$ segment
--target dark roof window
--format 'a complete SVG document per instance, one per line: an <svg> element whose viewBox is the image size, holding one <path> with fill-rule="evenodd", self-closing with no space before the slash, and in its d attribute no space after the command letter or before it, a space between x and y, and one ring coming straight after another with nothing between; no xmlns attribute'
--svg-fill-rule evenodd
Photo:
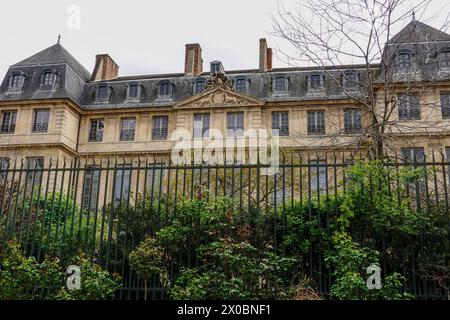
<svg viewBox="0 0 450 320"><path fill-rule="evenodd" d="M159 98L169 98L172 96L173 86L171 82L166 80L159 82L159 89L158 94Z"/></svg>
<svg viewBox="0 0 450 320"><path fill-rule="evenodd" d="M136 101L140 100L141 96L141 90L142 88L140 84L136 83L132 83L128 85L127 96L127 100L136 100Z"/></svg>
<svg viewBox="0 0 450 320"><path fill-rule="evenodd" d="M411 53L407 52L402 52L398 54L397 63L398 68L404 70L409 69L411 66Z"/></svg>
<svg viewBox="0 0 450 320"><path fill-rule="evenodd" d="M235 81L235 90L238 92L247 92L248 90L247 86L248 82L247 79L242 77L243 78L237 78Z"/></svg>
<svg viewBox="0 0 450 320"><path fill-rule="evenodd" d="M277 76L274 78L273 85L273 89L274 93L286 93L287 91L288 86L287 79L285 76Z"/></svg>
<svg viewBox="0 0 450 320"><path fill-rule="evenodd" d="M348 90L354 90L358 89L359 85L359 76L356 72L350 71L352 72L346 72L344 75L344 88Z"/></svg>
<svg viewBox="0 0 450 320"><path fill-rule="evenodd" d="M323 77L319 74L312 74L309 79L309 88L313 90L319 90L323 88Z"/></svg>
<svg viewBox="0 0 450 320"><path fill-rule="evenodd" d="M9 90L14 92L21 91L24 85L25 80L26 76L21 72L15 72L10 76Z"/></svg>
<svg viewBox="0 0 450 320"><path fill-rule="evenodd" d="M450 69L450 49L447 49L441 52L439 57L440 65L441 68Z"/></svg>
<svg viewBox="0 0 450 320"><path fill-rule="evenodd" d="M98 102L105 102L109 101L110 91L111 91L109 86L107 85L100 85L97 87L96 100Z"/></svg>
<svg viewBox="0 0 450 320"><path fill-rule="evenodd" d="M53 70L45 70L43 74L42 73L41 83L41 87L42 89L46 89L48 90L53 89L56 82L57 75L55 71Z"/></svg>
<svg viewBox="0 0 450 320"><path fill-rule="evenodd" d="M197 94L203 92L206 86L206 81L204 80L197 80L195 83L195 93Z"/></svg>

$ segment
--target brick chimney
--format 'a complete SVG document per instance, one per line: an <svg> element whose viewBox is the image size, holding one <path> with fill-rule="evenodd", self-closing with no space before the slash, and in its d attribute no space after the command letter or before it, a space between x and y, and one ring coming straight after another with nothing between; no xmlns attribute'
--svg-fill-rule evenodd
<svg viewBox="0 0 450 320"><path fill-rule="evenodd" d="M186 44L185 57L185 75L198 75L202 73L203 69L202 50L199 44L195 43L196 44Z"/></svg>
<svg viewBox="0 0 450 320"><path fill-rule="evenodd" d="M118 73L119 67L114 61L108 54L100 54L96 56L96 62L94 70L91 79L91 81L105 80L109 80L114 79L118 77Z"/></svg>
<svg viewBox="0 0 450 320"><path fill-rule="evenodd" d="M260 40L259 57L259 71L264 72L272 69L272 49L267 47L267 42L265 38L261 38Z"/></svg>

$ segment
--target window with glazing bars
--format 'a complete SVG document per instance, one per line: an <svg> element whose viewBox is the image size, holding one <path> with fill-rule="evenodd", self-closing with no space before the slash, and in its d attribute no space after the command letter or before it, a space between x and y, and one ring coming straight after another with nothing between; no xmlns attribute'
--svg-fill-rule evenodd
<svg viewBox="0 0 450 320"><path fill-rule="evenodd" d="M288 136L289 134L289 125L288 112L273 112L272 115L272 130L273 134L277 134L280 136Z"/></svg>
<svg viewBox="0 0 450 320"><path fill-rule="evenodd" d="M362 128L361 119L361 111L357 109L348 109L344 111L344 132L348 134L359 133L360 133Z"/></svg>
<svg viewBox="0 0 450 320"><path fill-rule="evenodd" d="M160 85L159 95L162 96L169 96L171 92L170 87L172 85L168 82L161 82Z"/></svg>
<svg viewBox="0 0 450 320"><path fill-rule="evenodd" d="M446 119L449 118L450 118L450 93L441 93L440 98L441 102L441 106L442 118Z"/></svg>
<svg viewBox="0 0 450 320"><path fill-rule="evenodd" d="M237 78L235 82L235 88L237 92L246 92L247 90L247 80L243 78Z"/></svg>
<svg viewBox="0 0 450 320"><path fill-rule="evenodd" d="M196 80L195 87L195 93L200 93L204 91L206 85L206 81L204 80L198 80L197 82Z"/></svg>
<svg viewBox="0 0 450 320"><path fill-rule="evenodd" d="M242 112L234 112L232 113L228 113L227 116L227 136L231 137L234 136L241 136L243 135L244 127L244 113Z"/></svg>
<svg viewBox="0 0 450 320"><path fill-rule="evenodd" d="M97 99L101 101L103 101L108 100L109 96L109 89L107 85L102 85L98 87L97 95Z"/></svg>
<svg viewBox="0 0 450 320"><path fill-rule="evenodd" d="M26 165L27 173L26 177L27 185L27 189L30 190L34 187L39 188L41 183L42 177L42 170L44 166L44 158L42 157L27 157L26 160Z"/></svg>
<svg viewBox="0 0 450 320"><path fill-rule="evenodd" d="M85 210L89 209L90 210L96 210L98 205L99 182L100 176L100 170L98 170L96 166L87 166L85 171L85 175L83 193L83 197L82 208Z"/></svg>
<svg viewBox="0 0 450 320"><path fill-rule="evenodd" d="M49 119L50 110L46 109L38 109L40 110L35 110L34 114L33 129L32 131L36 133L43 132L47 132L48 129Z"/></svg>
<svg viewBox="0 0 450 320"><path fill-rule="evenodd" d="M153 118L152 131L152 140L166 140L168 136L168 116L154 116Z"/></svg>
<svg viewBox="0 0 450 320"><path fill-rule="evenodd" d="M136 119L134 118L124 118L120 120L122 121L121 122L120 141L133 141L135 138L135 133Z"/></svg>
<svg viewBox="0 0 450 320"><path fill-rule="evenodd" d="M399 119L402 120L419 120L420 118L420 108L419 99L418 95L414 95L408 94L409 95L404 95L399 98Z"/></svg>
<svg viewBox="0 0 450 320"><path fill-rule="evenodd" d="M44 73L44 75L42 85L45 86L53 86L54 84L55 75L54 72L50 71L48 71Z"/></svg>
<svg viewBox="0 0 450 320"><path fill-rule="evenodd" d="M103 139L104 119L94 119L90 121L89 138L89 142L101 142Z"/></svg>
<svg viewBox="0 0 450 320"><path fill-rule="evenodd" d="M310 175L310 190L316 192L326 190L327 186L327 172L326 161L324 160L313 160L309 162L310 166L309 165Z"/></svg>
<svg viewBox="0 0 450 320"><path fill-rule="evenodd" d="M323 111L309 111L307 114L307 120L308 134L313 135L321 135L325 134L325 112Z"/></svg>
<svg viewBox="0 0 450 320"><path fill-rule="evenodd" d="M284 77L276 77L275 79L275 83L274 88L276 92L282 92L286 91L286 78Z"/></svg>
<svg viewBox="0 0 450 320"><path fill-rule="evenodd" d="M10 87L13 88L17 89L22 88L24 79L24 76L21 74L14 74L11 79Z"/></svg>
<svg viewBox="0 0 450 320"><path fill-rule="evenodd" d="M128 164L124 166L123 165L119 165L115 172L114 191L114 205L116 206L122 202L127 204L130 189L131 175L131 168L130 170L131 165Z"/></svg>
<svg viewBox="0 0 450 320"><path fill-rule="evenodd" d="M137 84L131 84L128 89L128 99L135 99L139 98L139 85Z"/></svg>
<svg viewBox="0 0 450 320"><path fill-rule="evenodd" d="M0 133L14 133L16 124L17 112L18 111L5 111L3 112L2 113L2 121L0 131Z"/></svg>
<svg viewBox="0 0 450 320"><path fill-rule="evenodd" d="M193 134L194 138L198 138L207 137L209 136L210 122L210 115L209 113L205 113L203 114L194 114L194 122L193 124L194 130Z"/></svg>
<svg viewBox="0 0 450 320"><path fill-rule="evenodd" d="M443 51L445 52L441 52L440 57L440 63L441 67L446 67L446 68L450 67L450 51Z"/></svg>
<svg viewBox="0 0 450 320"><path fill-rule="evenodd" d="M322 88L322 82L321 84L322 76L320 75L311 75L310 78L310 88L313 89L318 89Z"/></svg>
<svg viewBox="0 0 450 320"><path fill-rule="evenodd" d="M6 157L1 157L0 160L0 185L2 185L5 183L5 179L7 179L7 171L9 167L9 165L10 159Z"/></svg>
<svg viewBox="0 0 450 320"><path fill-rule="evenodd" d="M359 85L359 76L354 72L346 72L344 76L344 87L347 89L357 89Z"/></svg>
<svg viewBox="0 0 450 320"><path fill-rule="evenodd" d="M398 68L402 69L406 69L410 68L411 64L411 55L408 53L400 53L398 56Z"/></svg>

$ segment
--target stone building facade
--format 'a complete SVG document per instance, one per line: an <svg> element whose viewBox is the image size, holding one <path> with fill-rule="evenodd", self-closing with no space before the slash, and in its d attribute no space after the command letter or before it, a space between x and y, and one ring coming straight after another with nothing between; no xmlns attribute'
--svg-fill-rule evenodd
<svg viewBox="0 0 450 320"><path fill-rule="evenodd" d="M260 39L259 69L227 71L219 60L211 62L209 72L203 71L202 48L197 44L187 44L185 50L185 67L183 73L136 76L118 76L119 67L108 54L97 55L95 67L92 74L58 43L10 67L7 72L0 87L0 157L3 166L15 159L21 159L34 166L47 166L52 159L62 159L118 157L168 157L178 138L172 133L183 128L191 138L209 141L213 132L220 132L223 137L232 135L240 138L244 130L251 129L277 130L281 148L313 153L359 152L368 150L373 142L369 139L362 139L363 132L373 124L360 103L348 95L349 91L362 98L366 95L365 85L369 76L378 78L374 85L376 96L388 87L384 86L386 79L395 84L388 88L395 92L409 91L407 101L391 114L394 125L387 127L387 133L392 135L392 150L400 154L429 153L433 150L447 150L450 157L450 36L416 20L409 24L386 45L385 56L381 64L335 66L324 69L311 67L299 68L273 68L271 50L264 39ZM395 64L394 72L384 70L387 58ZM380 113L384 109L380 100Z"/></svg>

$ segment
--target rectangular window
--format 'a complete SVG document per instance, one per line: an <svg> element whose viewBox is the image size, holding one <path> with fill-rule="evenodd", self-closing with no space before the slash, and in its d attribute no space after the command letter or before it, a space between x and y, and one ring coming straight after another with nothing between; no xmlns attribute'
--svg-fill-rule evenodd
<svg viewBox="0 0 450 320"><path fill-rule="evenodd" d="M420 108L419 99L418 95L404 95L399 98L399 119L402 120L419 120L420 118Z"/></svg>
<svg viewBox="0 0 450 320"><path fill-rule="evenodd" d="M2 121L1 126L0 133L14 133L16 124L17 112L18 111L5 111L3 112L2 113Z"/></svg>
<svg viewBox="0 0 450 320"><path fill-rule="evenodd" d="M27 189L29 190L33 188L33 185L35 188L40 186L42 178L42 170L44 166L44 158L42 157L27 157L26 159L26 163L27 175L26 173Z"/></svg>
<svg viewBox="0 0 450 320"><path fill-rule="evenodd" d="M6 157L1 157L0 160L0 186L4 184L5 180L7 177L8 172L7 171L9 167L9 163L10 159Z"/></svg>
<svg viewBox="0 0 450 320"><path fill-rule="evenodd" d="M443 119L447 119L450 118L450 93L443 93L440 95L441 105L442 117Z"/></svg>
<svg viewBox="0 0 450 320"><path fill-rule="evenodd" d="M210 121L210 115L209 113L205 114L194 114L194 124L193 122L194 129L193 133L195 138L209 137Z"/></svg>
<svg viewBox="0 0 450 320"><path fill-rule="evenodd" d="M154 116L153 118L152 133L152 140L167 140L168 134L168 120L169 120L168 116Z"/></svg>
<svg viewBox="0 0 450 320"><path fill-rule="evenodd" d="M361 121L361 111L357 109L348 109L344 111L344 131L347 135L348 134L360 133L362 128Z"/></svg>
<svg viewBox="0 0 450 320"><path fill-rule="evenodd" d="M274 88L276 92L282 92L286 91L286 78L284 77L276 77L275 80L275 84Z"/></svg>
<svg viewBox="0 0 450 320"><path fill-rule="evenodd" d="M100 170L99 170L92 166L88 166L86 169L85 174L83 194L83 199L82 208L85 210L89 209L90 210L96 210L98 205L99 180L100 176Z"/></svg>
<svg viewBox="0 0 450 320"><path fill-rule="evenodd" d="M237 92L245 92L247 91L246 84L247 80L245 79L237 79L235 84L235 88Z"/></svg>
<svg viewBox="0 0 450 320"><path fill-rule="evenodd" d="M235 112L231 113L227 113L227 135L228 137L239 136L243 136L244 126L244 113L242 112Z"/></svg>
<svg viewBox="0 0 450 320"><path fill-rule="evenodd" d="M447 188L447 193L449 189L450 191L450 165L449 163L447 173L448 177ZM446 147L446 162L450 162L450 147Z"/></svg>
<svg viewBox="0 0 450 320"><path fill-rule="evenodd" d="M317 192L326 190L327 186L327 168L325 165L327 164L325 160L314 160L309 162L310 166L309 168L310 172L310 190L314 192Z"/></svg>
<svg viewBox="0 0 450 320"><path fill-rule="evenodd" d="M202 92L203 91L204 91L206 85L206 81L202 80L198 80L200 81L197 81L195 87L195 91L197 94Z"/></svg>
<svg viewBox="0 0 450 320"><path fill-rule="evenodd" d="M150 197L154 197L160 195L164 190L163 191L164 185L164 177L163 172L164 174L163 164L161 163L155 163L151 165L149 165L149 169L147 171L147 183L146 181L147 188L147 192L148 192Z"/></svg>
<svg viewBox="0 0 450 320"><path fill-rule="evenodd" d="M310 88L313 89L320 89L322 87L321 80L321 75L311 75L310 78Z"/></svg>
<svg viewBox="0 0 450 320"><path fill-rule="evenodd" d="M89 142L101 142L103 139L104 119L94 119L90 121L89 138Z"/></svg>
<svg viewBox="0 0 450 320"><path fill-rule="evenodd" d="M425 171L426 167L423 165L425 162L425 154L423 148L402 148L401 151L402 160L406 163L410 164L412 168L413 167L417 167L417 169L423 169L423 173L422 171L416 182L410 182L408 188L409 188L409 192L413 194L417 191L421 192L426 189L426 185L425 178L426 178Z"/></svg>
<svg viewBox="0 0 450 320"><path fill-rule="evenodd" d="M131 175L131 168L130 170L131 165L125 165L124 167L120 166L116 171L114 187L114 205L116 206L122 202L127 202L130 189Z"/></svg>
<svg viewBox="0 0 450 320"><path fill-rule="evenodd" d="M424 149L422 148L402 148L401 151L403 161L410 163L423 163L425 162L425 158Z"/></svg>
<svg viewBox="0 0 450 320"><path fill-rule="evenodd" d="M39 110L35 110L34 115L33 128L32 132L37 133L42 133L47 132L48 128L50 111L49 109L37 109Z"/></svg>
<svg viewBox="0 0 450 320"><path fill-rule="evenodd" d="M357 88L359 84L359 76L354 72L348 72L350 73L346 73L344 77L344 85L346 89L357 89Z"/></svg>
<svg viewBox="0 0 450 320"><path fill-rule="evenodd" d="M288 136L289 134L289 125L288 112L273 112L272 115L272 131L275 136L278 133L279 136Z"/></svg>
<svg viewBox="0 0 450 320"><path fill-rule="evenodd" d="M135 138L135 136L136 118L123 118L122 117L121 122L120 141L133 141Z"/></svg>
<svg viewBox="0 0 450 320"><path fill-rule="evenodd" d="M325 112L323 111L311 111L307 113L307 120L308 134L311 135L324 135L325 133Z"/></svg>
<svg viewBox="0 0 450 320"><path fill-rule="evenodd" d="M109 90L108 86L104 85L100 86L99 86L97 90L98 90L97 95L97 99L103 101L103 100L107 100L108 96L108 90Z"/></svg>
<svg viewBox="0 0 450 320"><path fill-rule="evenodd" d="M137 99L138 97L139 89L139 85L137 84L131 84L129 87L129 91L128 98L131 99Z"/></svg>

